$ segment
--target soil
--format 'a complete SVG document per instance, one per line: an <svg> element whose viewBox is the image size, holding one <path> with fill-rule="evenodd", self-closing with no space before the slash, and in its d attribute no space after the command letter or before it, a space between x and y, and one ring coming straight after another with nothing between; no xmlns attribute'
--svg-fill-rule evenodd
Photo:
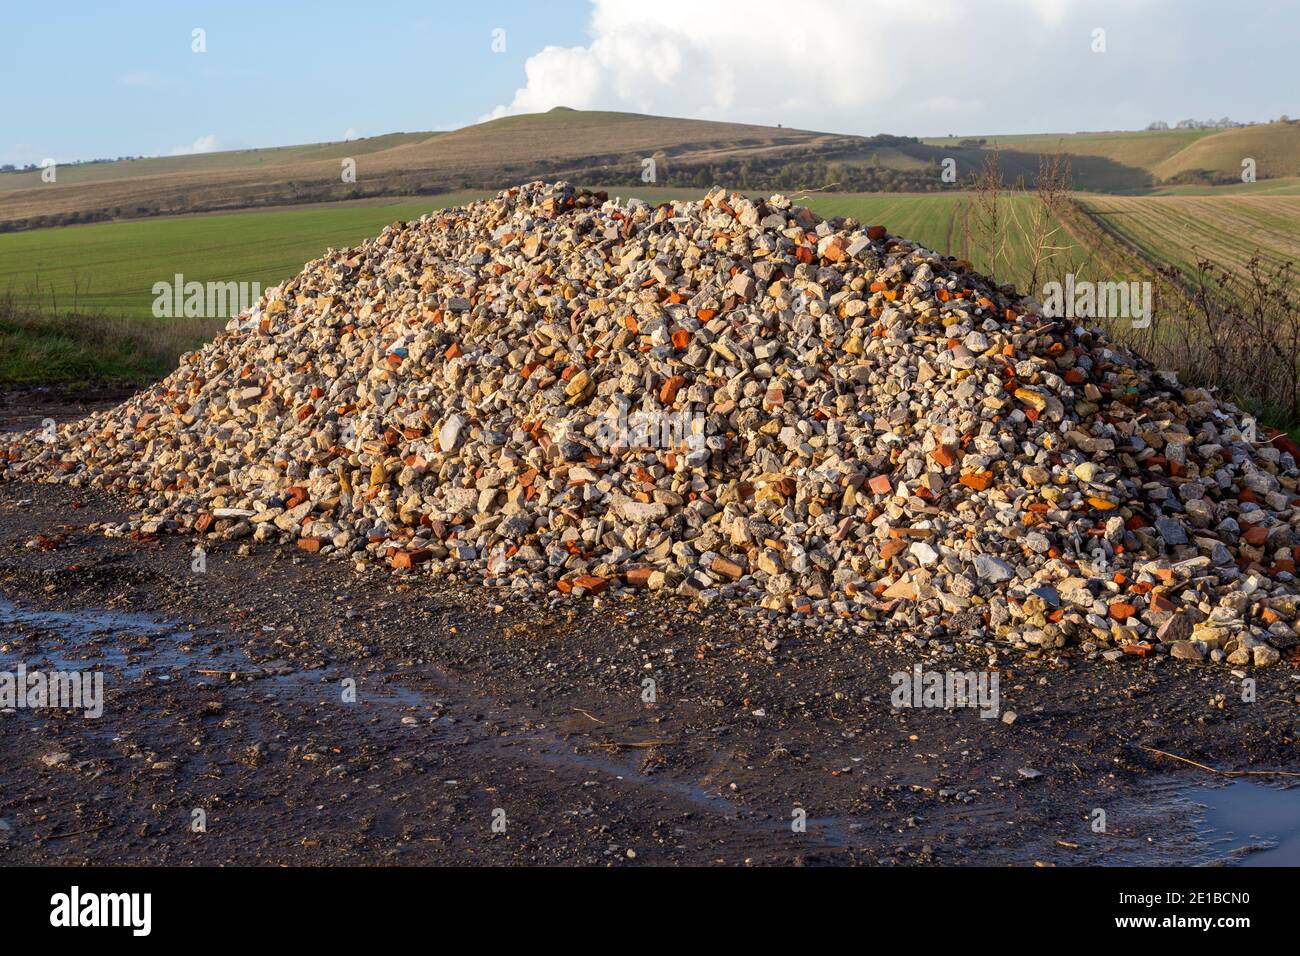
<svg viewBox="0 0 1300 956"><path fill-rule="evenodd" d="M209 543L200 571L186 537L139 540L104 537L96 525L125 518L124 504L85 488L0 483L0 671L89 668L104 672L104 714L25 708L0 713L0 864L1100 864L1232 862L1255 848L1217 845L1183 792L1217 777L1145 747L1225 770L1300 770L1295 754L1300 718L1296 660L1254 673L1255 701L1242 701L1242 681L1223 667L1168 660L1087 661L1076 651L1053 659L999 655L1000 720L966 707L894 709L891 676L920 664L929 671L987 671L990 651L949 637L925 646L886 631L861 637L821 619L761 622L735 608L699 608L672 597L549 601L460 581L366 570L271 544ZM24 414L58 417L42 406Z"/></svg>
<svg viewBox="0 0 1300 956"><path fill-rule="evenodd" d="M113 407L132 395L138 388L132 384L89 383L82 385L33 386L0 388L0 432L38 429L47 418L60 422L75 420L97 411Z"/></svg>

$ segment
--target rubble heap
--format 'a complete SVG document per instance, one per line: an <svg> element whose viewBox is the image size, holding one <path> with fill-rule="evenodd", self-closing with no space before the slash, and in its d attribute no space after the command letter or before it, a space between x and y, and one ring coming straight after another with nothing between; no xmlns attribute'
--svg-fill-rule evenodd
<svg viewBox="0 0 1300 956"><path fill-rule="evenodd" d="M1297 643L1298 470L1291 451L1247 440L1250 425L1237 410L1150 367L1097 332L1042 317L1037 305L954 260L850 219L823 220L779 195L759 203L715 188L701 202L621 203L565 185L532 183L487 200L392 226L357 248L331 252L276 288L159 384L112 409L0 450L5 476L92 485L131 497L142 517L111 529L116 535L179 532L215 539L295 540L300 549L432 574L471 572L500 587L579 595L633 587L757 603L775 613L820 613L1048 652L1072 643L1113 660L1127 652L1268 666Z"/></svg>

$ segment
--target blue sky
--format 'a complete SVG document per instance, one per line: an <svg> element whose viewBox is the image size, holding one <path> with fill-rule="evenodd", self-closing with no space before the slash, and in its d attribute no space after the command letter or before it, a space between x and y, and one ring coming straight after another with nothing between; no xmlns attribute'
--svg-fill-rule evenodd
<svg viewBox="0 0 1300 956"><path fill-rule="evenodd" d="M390 132L454 128L491 116L568 105L792 126L840 132L926 135L1128 129L1187 117L1256 120L1300 114L1300 89L1292 47L1300 33L1300 3L1274 0L1240 4L1202 0L855 0L525 0L318 2L141 0L117 5L74 0L61 4L10 4L0 40L0 164L305 143ZM206 30L206 53L193 53L191 37L194 27ZM505 53L491 49L495 29L505 30ZM1095 50L1096 30L1104 30L1104 50Z"/></svg>
<svg viewBox="0 0 1300 956"><path fill-rule="evenodd" d="M145 0L121 3L72 1L65 3L7 3L4 19L8 32L0 38L0 162L165 154L209 136L223 149L337 140L350 129L363 136L396 131L443 129L469 124L511 96L523 80L525 58L547 44L583 42L588 3L533 3L480 0L472 2L293 2L231 0L215 3ZM192 29L206 29L207 53L192 53ZM506 52L493 53L491 30L506 28Z"/></svg>

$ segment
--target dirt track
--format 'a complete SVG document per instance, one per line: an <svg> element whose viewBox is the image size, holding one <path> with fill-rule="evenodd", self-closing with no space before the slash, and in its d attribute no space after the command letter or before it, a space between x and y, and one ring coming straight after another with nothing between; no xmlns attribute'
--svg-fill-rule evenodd
<svg viewBox="0 0 1300 956"><path fill-rule="evenodd" d="M920 662L929 670L985 668L987 653L899 647L886 635L864 640L812 620L775 630L727 609L699 611L663 598L558 605L425 578L403 579L260 544L241 557L233 544L208 550L205 574L192 570L191 541L107 539L87 526L120 516L119 506L82 489L0 484L0 669L91 665L105 672L106 704L102 718L26 708L0 718L0 863L330 863L1102 863L1211 861L1193 816L1161 803L1173 783L1205 783L1206 776L1140 750L1141 743L1224 767L1296 768L1297 705L1293 663L1258 673L1258 702L1241 704L1239 681L1224 669L1166 663L1000 660L1001 708L1019 715L1012 725L963 710L892 709L890 675ZM1105 834L1089 828L1096 807L1108 811ZM790 827L795 807L807 811L806 833ZM356 680L357 703L342 702L346 678ZM655 680L657 703L642 701L644 679ZM206 812L206 832L192 832L195 809Z"/></svg>

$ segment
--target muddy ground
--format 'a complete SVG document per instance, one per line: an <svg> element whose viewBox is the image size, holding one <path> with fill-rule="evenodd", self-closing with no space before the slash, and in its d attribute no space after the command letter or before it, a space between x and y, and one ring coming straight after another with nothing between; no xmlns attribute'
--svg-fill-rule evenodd
<svg viewBox="0 0 1300 956"><path fill-rule="evenodd" d="M91 413L113 407L131 396L137 390L135 385L92 382L81 384L0 388L0 432L39 429L47 418L60 423L81 418Z"/></svg>
<svg viewBox="0 0 1300 956"><path fill-rule="evenodd" d="M890 676L920 663L928 670L986 670L987 648L917 646L886 632L858 637L822 621L761 624L733 608L698 609L674 598L598 599L557 603L460 582L369 571L273 545L208 544L204 569L196 572L189 538L106 539L95 526L124 517L122 505L92 491L53 485L0 484L0 670L94 668L105 673L104 715L21 708L0 714L0 864L1037 864L1232 863L1250 850L1217 842L1181 792L1217 778L1142 748L1150 747L1223 769L1300 769L1297 662L1256 672L1257 700L1243 703L1240 680L1222 666L1171 661L998 658L1001 712L1015 711L1015 722L982 718L972 708L894 710Z"/></svg>

